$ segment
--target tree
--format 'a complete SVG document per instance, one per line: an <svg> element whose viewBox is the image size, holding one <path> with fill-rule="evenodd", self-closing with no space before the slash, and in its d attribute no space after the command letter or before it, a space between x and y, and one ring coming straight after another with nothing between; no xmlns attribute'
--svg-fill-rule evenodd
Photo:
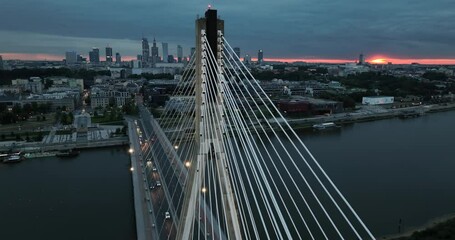
<svg viewBox="0 0 455 240"><path fill-rule="evenodd" d="M43 137L42 132L39 132L37 136L35 137L35 141L42 141Z"/></svg>
<svg viewBox="0 0 455 240"><path fill-rule="evenodd" d="M36 119L38 122L41 121L41 117L39 116L37 116Z"/></svg>
<svg viewBox="0 0 455 240"><path fill-rule="evenodd" d="M73 113L71 111L68 115L68 119L69 123L73 123L74 117Z"/></svg>

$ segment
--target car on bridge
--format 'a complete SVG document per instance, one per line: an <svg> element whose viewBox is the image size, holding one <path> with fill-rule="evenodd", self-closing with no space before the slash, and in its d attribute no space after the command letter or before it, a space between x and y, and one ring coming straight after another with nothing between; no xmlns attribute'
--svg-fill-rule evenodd
<svg viewBox="0 0 455 240"><path fill-rule="evenodd" d="M160 187L161 186L161 182L160 181L156 181L156 187Z"/></svg>
<svg viewBox="0 0 455 240"><path fill-rule="evenodd" d="M165 220L172 218L171 217L169 212L165 212Z"/></svg>

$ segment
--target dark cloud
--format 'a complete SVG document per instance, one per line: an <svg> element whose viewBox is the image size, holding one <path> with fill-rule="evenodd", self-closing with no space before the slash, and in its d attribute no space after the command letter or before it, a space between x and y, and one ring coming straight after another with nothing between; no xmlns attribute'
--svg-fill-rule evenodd
<svg viewBox="0 0 455 240"><path fill-rule="evenodd" d="M455 50L452 46L455 39L455 30L452 25L455 18L455 1L451 0L428 1L424 0L384 0L380 1L360 0L329 1L325 0L287 0L281 1L259 0L233 0L227 1L211 0L226 23L226 36L232 45L241 47L242 54L249 53L254 56L258 49L264 49L265 57L297 57L316 56L328 58L354 58L359 52L408 57L453 57ZM68 41L66 46L64 41L57 50L73 49L71 38L82 38L86 40L76 45L78 49L88 48L103 41L111 41L110 45L125 44L125 40L119 40L117 44L115 39L127 39L138 41L143 35L173 44L181 44L186 48L185 55L194 43L194 21L197 14L203 15L207 1L193 0L77 0L40 0L38 5L37 0L0 0L0 39L14 43L24 51L33 51L29 48L39 48L41 52L56 52L51 44L41 43L33 44L33 34L52 36L54 40ZM26 47L22 45L14 32L27 32L29 38ZM129 54L139 53L139 42L135 51L129 42L126 46L118 46ZM1 44L0 52L11 52L14 44ZM94 43L90 44L91 38Z"/></svg>

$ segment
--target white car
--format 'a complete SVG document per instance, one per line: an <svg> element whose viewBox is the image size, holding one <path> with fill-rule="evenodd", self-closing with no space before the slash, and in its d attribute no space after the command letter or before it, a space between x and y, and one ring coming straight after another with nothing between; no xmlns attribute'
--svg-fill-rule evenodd
<svg viewBox="0 0 455 240"><path fill-rule="evenodd" d="M156 181L156 186L159 187L161 186L161 182L160 181Z"/></svg>
<svg viewBox="0 0 455 240"><path fill-rule="evenodd" d="M165 220L172 218L171 217L169 212L165 212Z"/></svg>

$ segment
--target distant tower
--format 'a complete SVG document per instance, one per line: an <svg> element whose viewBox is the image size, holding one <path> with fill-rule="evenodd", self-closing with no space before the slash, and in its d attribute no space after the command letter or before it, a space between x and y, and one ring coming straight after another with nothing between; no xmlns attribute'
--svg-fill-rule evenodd
<svg viewBox="0 0 455 240"><path fill-rule="evenodd" d="M235 54L239 59L240 57L240 48L238 47L234 47L233 49Z"/></svg>
<svg viewBox="0 0 455 240"><path fill-rule="evenodd" d="M164 43L163 41L162 45L163 57L163 62L168 62L168 43Z"/></svg>
<svg viewBox="0 0 455 240"><path fill-rule="evenodd" d="M178 63L181 63L182 62L183 54L183 50L181 46L179 44L177 47L177 55Z"/></svg>
<svg viewBox="0 0 455 240"><path fill-rule="evenodd" d="M4 69L2 56L0 54L0 70L3 70Z"/></svg>
<svg viewBox="0 0 455 240"><path fill-rule="evenodd" d="M91 52L89 52L89 59L91 63L99 63L100 61L99 53L99 49L97 48L93 48Z"/></svg>
<svg viewBox="0 0 455 240"><path fill-rule="evenodd" d="M108 46L107 46L105 50L106 56L106 62L108 63L112 63L113 61L113 57L112 48Z"/></svg>
<svg viewBox="0 0 455 240"><path fill-rule="evenodd" d="M258 59L257 60L258 64L264 63L263 62L263 50L259 50L258 53Z"/></svg>
<svg viewBox="0 0 455 240"><path fill-rule="evenodd" d="M78 56L76 52L74 51L70 51L72 52L66 52L65 54L65 58L66 64L74 64L78 62Z"/></svg>
<svg viewBox="0 0 455 240"><path fill-rule="evenodd" d="M116 53L116 64L121 64L121 55L118 53Z"/></svg>
<svg viewBox="0 0 455 240"><path fill-rule="evenodd" d="M365 63L365 59L363 54L362 52L359 56L359 65L364 65Z"/></svg>
<svg viewBox="0 0 455 240"><path fill-rule="evenodd" d="M141 59L137 59L140 60L143 62L143 66L146 65L147 65L150 55L150 51L149 44L147 38L142 38L142 55Z"/></svg>
<svg viewBox="0 0 455 240"><path fill-rule="evenodd" d="M154 37L153 44L153 45L151 49L152 64L156 64L158 61L158 47L156 46L156 42Z"/></svg>
<svg viewBox="0 0 455 240"><path fill-rule="evenodd" d="M244 57L244 63L248 65L249 64L251 64L251 56L248 54L247 53Z"/></svg>

